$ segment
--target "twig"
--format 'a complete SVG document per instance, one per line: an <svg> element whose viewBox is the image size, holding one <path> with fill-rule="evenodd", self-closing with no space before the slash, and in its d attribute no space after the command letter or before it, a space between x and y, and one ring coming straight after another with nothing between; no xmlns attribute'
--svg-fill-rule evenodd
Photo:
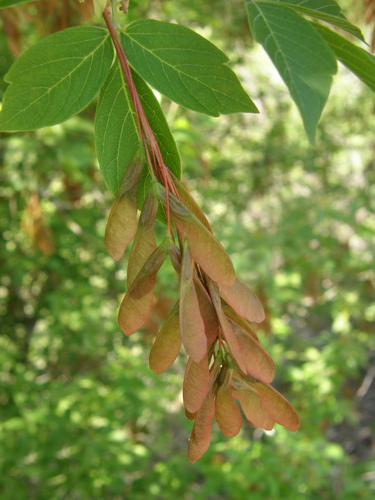
<svg viewBox="0 0 375 500"><path fill-rule="evenodd" d="M156 176L163 185L166 191L166 211L168 226L171 233L169 196L171 192L178 197L177 190L174 183L168 168L165 164L157 139L148 120L142 104L135 84L130 66L119 36L112 19L110 8L107 6L103 12L103 16L113 42L123 75L127 84L135 110L138 131L145 148L146 156L149 164ZM125 8L130 2L125 2Z"/></svg>

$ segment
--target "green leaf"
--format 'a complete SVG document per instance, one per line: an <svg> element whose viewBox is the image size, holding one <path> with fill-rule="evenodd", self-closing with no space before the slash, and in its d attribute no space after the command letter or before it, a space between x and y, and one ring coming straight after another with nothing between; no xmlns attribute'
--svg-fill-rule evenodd
<svg viewBox="0 0 375 500"><path fill-rule="evenodd" d="M315 25L316 29L322 34L331 47L342 64L343 64L355 74L367 85L375 92L375 58L372 54L353 44L341 36L325 27Z"/></svg>
<svg viewBox="0 0 375 500"><path fill-rule="evenodd" d="M133 72L133 77L144 109L150 124L156 136L166 166L179 178L181 177L181 158L176 143L168 125L167 121L158 101L152 91L140 76Z"/></svg>
<svg viewBox="0 0 375 500"><path fill-rule="evenodd" d="M126 86L118 63L116 63L112 70L104 87L101 91L96 113L95 126L95 134L96 150L99 163L103 176L108 187L115 195L120 190L125 173L127 169L134 159L137 152L141 147L141 143L138 135L136 121L132 104L131 99Z"/></svg>
<svg viewBox="0 0 375 500"><path fill-rule="evenodd" d="M338 71L334 53L310 23L291 10L279 5L253 0L246 0L246 5L250 27L256 40L261 43L281 75L301 113L306 132L311 142L314 142L318 122L330 91L333 75Z"/></svg>
<svg viewBox="0 0 375 500"><path fill-rule="evenodd" d="M113 61L113 49L106 30L94 27L79 27L65 30L48 36L26 51L13 65L4 79L10 84L5 93L3 107L0 117L0 131L20 131L31 130L59 123L78 113L88 105L96 95L106 79Z"/></svg>
<svg viewBox="0 0 375 500"><path fill-rule="evenodd" d="M126 170L133 161L136 154L143 147L138 132L136 118L130 95L118 64L116 64L111 73L101 93L96 114L95 129L96 146L98 159L104 178L109 189L116 194L120 189ZM146 114L157 139L166 165L171 169L176 176L181 177L181 162L177 147L159 103L151 90L141 78L133 72L133 77Z"/></svg>
<svg viewBox="0 0 375 500"><path fill-rule="evenodd" d="M132 22L123 35L123 44L131 64L140 75L157 90L171 99L185 107L210 115L215 116L237 112L257 112L257 108L245 92L235 74L227 65L228 60L225 54L203 37L183 26L151 20Z"/></svg>
<svg viewBox="0 0 375 500"><path fill-rule="evenodd" d="M292 8L296 11L311 17L324 21L344 30L360 39L360 40L365 41L360 29L349 22L346 18L337 2L333 0L268 0L271 3L279 3ZM267 3L267 0L261 0L263 2Z"/></svg>
<svg viewBox="0 0 375 500"><path fill-rule="evenodd" d="M33 0L0 0L0 9L2 9L12 7L17 5L31 2Z"/></svg>

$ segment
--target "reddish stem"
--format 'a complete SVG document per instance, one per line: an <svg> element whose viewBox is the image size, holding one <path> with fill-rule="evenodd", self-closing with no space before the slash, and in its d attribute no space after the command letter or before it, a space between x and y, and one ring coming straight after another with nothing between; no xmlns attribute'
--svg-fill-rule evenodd
<svg viewBox="0 0 375 500"><path fill-rule="evenodd" d="M135 84L130 66L120 39L117 31L113 23L110 9L107 5L103 13L103 16L113 42L123 75L128 86L135 111L138 131L145 149L147 159L155 175L164 186L166 193L166 209L167 221L170 234L172 235L170 217L170 192L177 196L178 194L168 168L165 164L157 139L148 120L142 104Z"/></svg>

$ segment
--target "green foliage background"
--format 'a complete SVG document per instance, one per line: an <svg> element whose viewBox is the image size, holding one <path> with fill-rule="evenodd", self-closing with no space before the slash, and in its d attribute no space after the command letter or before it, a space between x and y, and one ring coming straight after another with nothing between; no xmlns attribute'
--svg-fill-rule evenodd
<svg viewBox="0 0 375 500"><path fill-rule="evenodd" d="M184 174L214 225L215 231L232 256L238 273L259 291L268 309L271 335L262 337L278 365L277 386L284 391L302 415L302 430L293 435L280 428L267 435L247 427L237 438L227 441L215 432L211 449L199 464L192 466L187 462L186 448L190 425L184 418L180 394L183 371L183 358L170 373L157 377L148 370L147 360L153 332L175 294L176 284L171 269L164 269L159 285L160 303L151 330L125 340L115 322L116 312L125 284L125 264L114 264L104 249L103 234L111 199L96 166L93 135L93 108L61 125L26 134L0 135L0 225L2 233L0 252L0 498L5 499L181 498L188 499L371 498L374 493L374 384L366 386L374 366L374 263L374 136L375 124L373 95L344 69L339 73L319 131L315 150L308 145L296 109L262 49L251 47L242 2L208 1L152 2L132 1L131 18L146 15L182 22L208 36L229 54L244 84L261 110L261 115L233 115L216 119L183 110L163 99L162 104L178 142L183 160ZM12 59L3 31L0 35L0 71L3 76ZM31 201L39 194L43 218L39 220ZM35 38L35 32L24 24L25 45Z"/></svg>

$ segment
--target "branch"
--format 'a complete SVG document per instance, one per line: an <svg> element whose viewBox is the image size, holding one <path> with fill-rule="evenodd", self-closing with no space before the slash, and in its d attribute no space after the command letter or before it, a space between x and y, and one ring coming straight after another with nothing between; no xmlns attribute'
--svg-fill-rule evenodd
<svg viewBox="0 0 375 500"><path fill-rule="evenodd" d="M168 168L165 164L157 139L148 120L139 96L128 60L117 31L113 23L110 8L107 6L103 13L103 16L107 26L115 48L122 72L128 87L135 110L138 130L146 151L147 158L155 174L163 184L167 190L178 194Z"/></svg>
<svg viewBox="0 0 375 500"><path fill-rule="evenodd" d="M129 90L131 97L134 106L139 134L144 145L147 160L155 175L164 187L166 194L166 211L167 223L170 234L172 234L170 215L170 192L178 197L178 193L168 168L165 164L157 139L148 120L142 104L135 84L130 66L119 36L112 19L110 8L107 6L102 14L107 26L114 45L121 69Z"/></svg>

